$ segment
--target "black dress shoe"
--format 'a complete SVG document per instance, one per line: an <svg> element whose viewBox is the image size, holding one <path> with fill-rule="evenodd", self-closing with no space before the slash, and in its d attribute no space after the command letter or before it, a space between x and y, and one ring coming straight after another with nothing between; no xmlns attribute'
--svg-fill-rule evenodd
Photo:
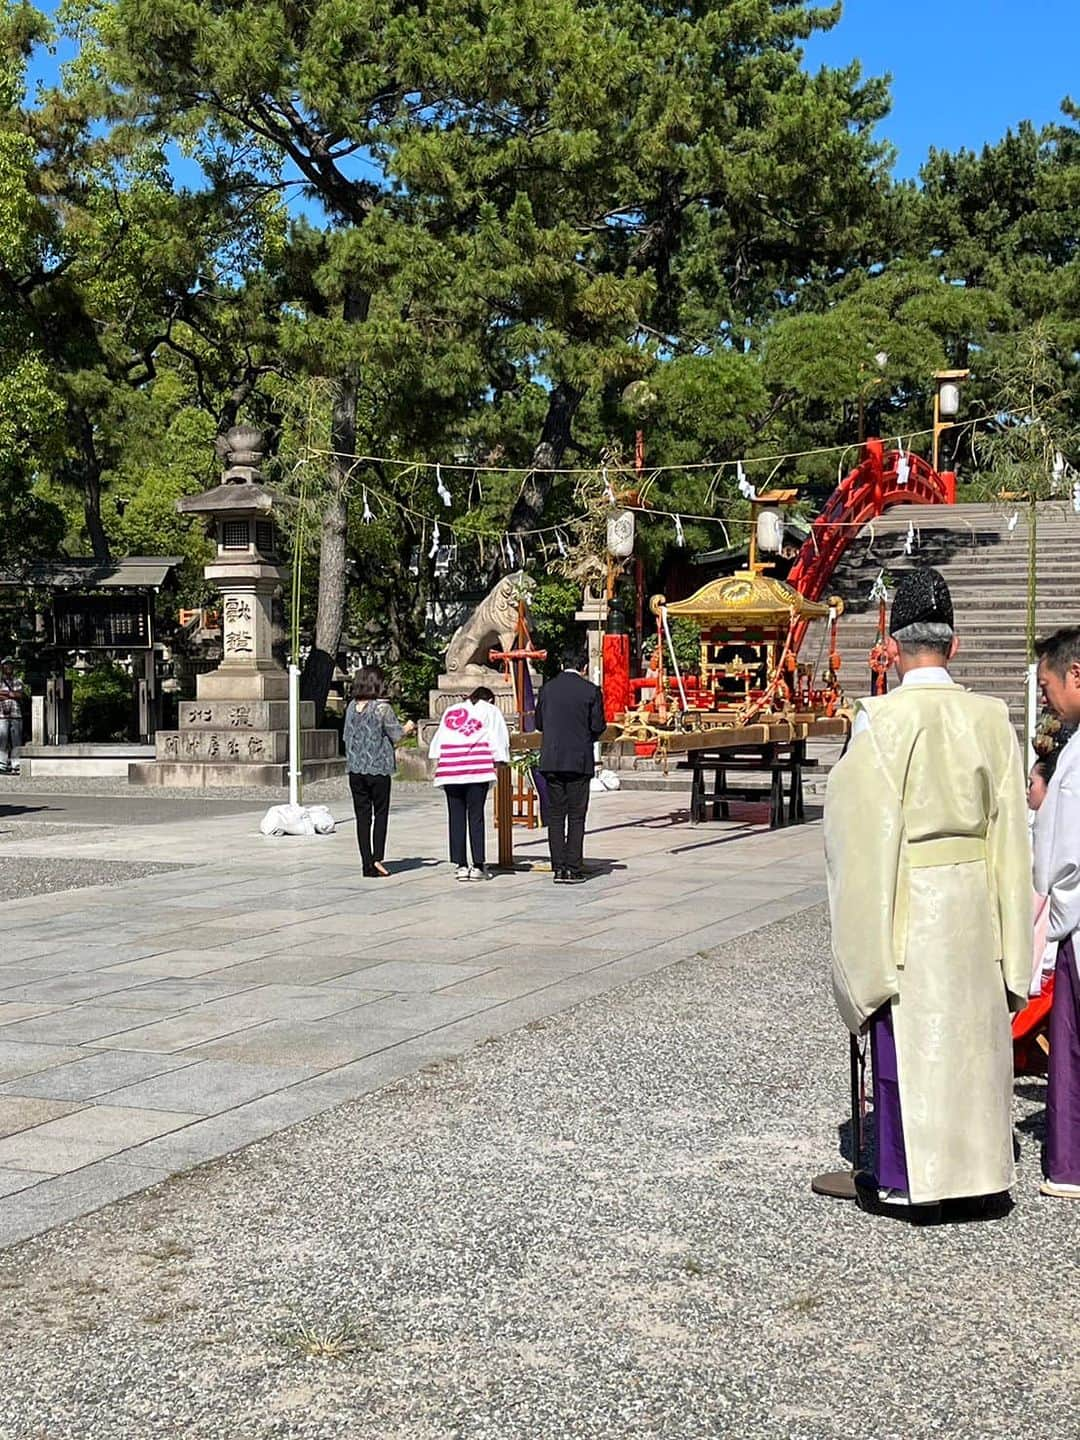
<svg viewBox="0 0 1080 1440"><path fill-rule="evenodd" d="M558 868L553 870L553 883L562 884L568 882L568 872L564 869Z"/></svg>
<svg viewBox="0 0 1080 1440"><path fill-rule="evenodd" d="M565 878L565 883L572 884L578 884L585 883L585 874L579 870L568 870L564 872Z"/></svg>

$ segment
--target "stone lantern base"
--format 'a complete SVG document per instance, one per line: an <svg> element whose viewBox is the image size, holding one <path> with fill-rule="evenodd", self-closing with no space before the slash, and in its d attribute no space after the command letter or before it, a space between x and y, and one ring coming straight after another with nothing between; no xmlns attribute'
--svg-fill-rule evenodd
<svg viewBox="0 0 1080 1440"><path fill-rule="evenodd" d="M211 788L288 785L288 722L287 675L279 669L255 674L246 669L241 676L229 676L225 666L197 678L197 698L180 705L180 729L156 733L156 761L132 763L128 772L129 784L181 788ZM315 706L310 702L300 702L302 776L305 783L344 775L345 766L336 729L315 729Z"/></svg>

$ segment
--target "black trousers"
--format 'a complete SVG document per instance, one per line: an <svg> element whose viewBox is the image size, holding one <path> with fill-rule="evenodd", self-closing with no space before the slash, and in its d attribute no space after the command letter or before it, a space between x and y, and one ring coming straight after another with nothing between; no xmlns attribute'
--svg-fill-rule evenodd
<svg viewBox="0 0 1080 1440"><path fill-rule="evenodd" d="M444 786L448 810L450 859L453 864L460 867L468 864L466 845L466 830L474 868L483 868L485 861L485 804L489 786L487 782L470 783Z"/></svg>
<svg viewBox="0 0 1080 1440"><path fill-rule="evenodd" d="M553 870L581 871L583 846L592 775L558 771L544 771L543 775L548 787L548 827L551 862Z"/></svg>
<svg viewBox="0 0 1080 1440"><path fill-rule="evenodd" d="M387 775L377 775L349 772L348 778L353 798L359 847L364 875L373 874L375 862L384 860L392 778Z"/></svg>

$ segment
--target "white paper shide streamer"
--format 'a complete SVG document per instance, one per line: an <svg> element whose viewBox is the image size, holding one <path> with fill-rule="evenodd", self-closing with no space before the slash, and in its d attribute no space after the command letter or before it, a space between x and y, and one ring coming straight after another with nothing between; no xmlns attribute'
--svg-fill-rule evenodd
<svg viewBox="0 0 1080 1440"><path fill-rule="evenodd" d="M757 498L757 492L755 488L749 481L746 476L742 461L736 461L736 473L738 489L741 495L748 500L752 501Z"/></svg>
<svg viewBox="0 0 1080 1440"><path fill-rule="evenodd" d="M364 487L362 491L363 504L362 523L366 525L372 523L375 517L370 507L366 487Z"/></svg>
<svg viewBox="0 0 1080 1440"><path fill-rule="evenodd" d="M436 466L436 490L445 507L450 508L452 505L452 495L442 479L441 471L441 467L438 463Z"/></svg>
<svg viewBox="0 0 1080 1440"><path fill-rule="evenodd" d="M909 482L911 466L909 454L903 448L902 442L898 437L897 444L898 457L896 482L898 487L906 488Z"/></svg>
<svg viewBox="0 0 1080 1440"><path fill-rule="evenodd" d="M440 529L437 520L433 525L433 531L431 545L429 551L429 559L434 559L438 554L441 542Z"/></svg>
<svg viewBox="0 0 1080 1440"><path fill-rule="evenodd" d="M673 516L675 529L675 543L680 547L684 547L686 543L683 527L680 516L677 514Z"/></svg>

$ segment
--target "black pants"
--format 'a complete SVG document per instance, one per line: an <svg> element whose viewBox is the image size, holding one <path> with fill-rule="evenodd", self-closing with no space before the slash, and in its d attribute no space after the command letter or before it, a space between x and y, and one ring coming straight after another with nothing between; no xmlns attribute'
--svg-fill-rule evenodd
<svg viewBox="0 0 1080 1440"><path fill-rule="evenodd" d="M391 789L391 776L379 774L375 775L350 772L348 778L354 802L358 841L364 875L374 874L374 864L384 859Z"/></svg>
<svg viewBox="0 0 1080 1440"><path fill-rule="evenodd" d="M590 795L591 774L556 771L544 771L543 775L548 787L548 827L551 862L553 870L581 871L586 818Z"/></svg>
<svg viewBox="0 0 1080 1440"><path fill-rule="evenodd" d="M489 786L487 781L444 786L448 810L450 859L453 864L460 867L468 864L466 848L466 828L474 867L483 868L485 861L485 804Z"/></svg>

